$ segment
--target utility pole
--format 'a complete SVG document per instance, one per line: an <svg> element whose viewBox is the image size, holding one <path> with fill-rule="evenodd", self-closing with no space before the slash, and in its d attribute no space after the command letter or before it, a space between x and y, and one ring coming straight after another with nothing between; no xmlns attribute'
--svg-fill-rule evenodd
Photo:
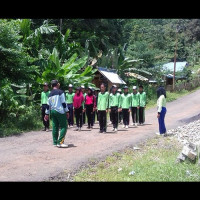
<svg viewBox="0 0 200 200"><path fill-rule="evenodd" d="M178 29L176 29L176 37L175 48L174 61L174 67L173 80L173 92L175 89L175 79L176 65L176 58L177 54L176 56L177 52L177 48L178 36Z"/></svg>
<svg viewBox="0 0 200 200"><path fill-rule="evenodd" d="M61 34L62 24L62 19L60 19L60 32Z"/></svg>

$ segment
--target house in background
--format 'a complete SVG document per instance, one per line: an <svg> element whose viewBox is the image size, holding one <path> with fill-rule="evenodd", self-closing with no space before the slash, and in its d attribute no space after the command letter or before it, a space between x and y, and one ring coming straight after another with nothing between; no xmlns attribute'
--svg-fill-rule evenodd
<svg viewBox="0 0 200 200"><path fill-rule="evenodd" d="M126 84L119 76L116 72L116 70L104 68L102 67L97 67L98 70L96 72L93 80L92 81L93 84L98 88L100 88L100 84L103 83L105 83L107 85L108 89L108 92L114 83L116 85L119 87L122 84Z"/></svg>
<svg viewBox="0 0 200 200"><path fill-rule="evenodd" d="M167 72L169 72L163 77L165 77L166 85L166 90L171 91L172 91L173 81L174 64L174 63L175 62L170 62L163 65L163 70ZM184 68L188 66L188 64L185 60L184 62L176 62L176 72L182 72ZM175 81L181 80L185 80L186 78L187 77L181 76L179 74L179 76L175 74Z"/></svg>

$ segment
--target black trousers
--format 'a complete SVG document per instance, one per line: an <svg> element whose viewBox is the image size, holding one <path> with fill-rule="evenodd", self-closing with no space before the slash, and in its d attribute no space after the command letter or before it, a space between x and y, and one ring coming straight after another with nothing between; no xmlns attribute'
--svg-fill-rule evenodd
<svg viewBox="0 0 200 200"><path fill-rule="evenodd" d="M116 106L112 107L111 106L111 110L110 114L113 126L113 128L117 128L118 126L118 107Z"/></svg>
<svg viewBox="0 0 200 200"><path fill-rule="evenodd" d="M125 125L129 125L129 111L128 113L129 109L122 109L123 121L124 126Z"/></svg>
<svg viewBox="0 0 200 200"><path fill-rule="evenodd" d="M42 104L42 118L43 124L46 130L48 128L49 130L49 120L45 121L44 119L45 113L46 107L47 109L47 104Z"/></svg>
<svg viewBox="0 0 200 200"><path fill-rule="evenodd" d="M105 131L106 133L107 125L107 118L106 111L98 111L98 117L99 121L100 131Z"/></svg>
<svg viewBox="0 0 200 200"><path fill-rule="evenodd" d="M94 122L93 106L93 104L89 105L86 105L86 113L88 120L88 127L89 127L93 126Z"/></svg>
<svg viewBox="0 0 200 200"><path fill-rule="evenodd" d="M139 121L140 125L142 122L143 124L145 120L144 111L145 113L145 108L144 107L140 107L139 110Z"/></svg>
<svg viewBox="0 0 200 200"><path fill-rule="evenodd" d="M119 124L121 122L122 118L122 112L119 112Z"/></svg>
<svg viewBox="0 0 200 200"><path fill-rule="evenodd" d="M86 122L86 115L85 111L82 115L82 124L85 124Z"/></svg>
<svg viewBox="0 0 200 200"><path fill-rule="evenodd" d="M69 110L69 114L68 125L72 125L73 127L74 123L73 110L73 104L67 104Z"/></svg>
<svg viewBox="0 0 200 200"><path fill-rule="evenodd" d="M82 127L82 118L83 114L82 110L83 112L83 108L81 105L81 107L77 109L75 107L75 111L76 123L77 127L80 128Z"/></svg>
<svg viewBox="0 0 200 200"><path fill-rule="evenodd" d="M131 107L132 115L133 124L134 123L138 123L138 111L137 107Z"/></svg>

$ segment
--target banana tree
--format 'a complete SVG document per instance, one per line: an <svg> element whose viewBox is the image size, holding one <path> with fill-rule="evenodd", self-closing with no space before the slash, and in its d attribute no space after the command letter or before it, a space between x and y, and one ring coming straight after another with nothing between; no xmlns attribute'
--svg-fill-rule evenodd
<svg viewBox="0 0 200 200"><path fill-rule="evenodd" d="M93 74L95 73L97 69L93 69L93 67L91 66L86 66L87 61L88 57L86 56L79 58L77 53L75 53L67 60L63 62L61 62L61 60L59 56L59 54L56 48L54 48L52 53L49 56L47 61L47 65L41 76L38 77L37 80L38 83L49 82L54 79L56 79L60 81L63 89L66 89L68 84L72 84L75 86L79 86L82 84L86 86L94 86L91 82L93 78Z"/></svg>

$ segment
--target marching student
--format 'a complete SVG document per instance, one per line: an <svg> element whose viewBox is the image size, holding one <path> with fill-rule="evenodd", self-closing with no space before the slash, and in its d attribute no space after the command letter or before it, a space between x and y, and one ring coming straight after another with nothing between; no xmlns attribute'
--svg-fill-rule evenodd
<svg viewBox="0 0 200 200"><path fill-rule="evenodd" d="M67 120L69 117L68 108L65 99L65 95L63 91L59 89L60 87L60 85L58 81L56 80L52 80L51 82L52 88L53 88L48 97L47 106L47 110L46 108L44 120L47 121L49 118L49 113L51 112L53 128L52 130L53 140L53 145L57 147L64 148L68 147L68 145L64 144L64 141L67 130ZM59 134L59 127L61 128L60 133L60 137ZM58 138L59 135L59 140Z"/></svg>
<svg viewBox="0 0 200 200"><path fill-rule="evenodd" d="M121 96L120 101L120 107L122 111L123 121L123 125L124 123L123 128L124 128L128 129L129 127L129 119L131 108L130 110L131 106L131 100L130 96L131 97L129 93L128 92L128 87L126 86L124 86L124 92Z"/></svg>
<svg viewBox="0 0 200 200"><path fill-rule="evenodd" d="M87 127L88 129L93 128L94 122L94 118L93 120L94 115L93 114L96 108L96 97L93 93L93 89L89 87L88 90L88 92L86 96L85 97L85 109L88 121L88 127Z"/></svg>
<svg viewBox="0 0 200 200"><path fill-rule="evenodd" d="M111 125L112 123L112 116L110 111L109 114L110 122L108 122L108 125ZM113 86L110 88L109 95L109 97L112 92ZM108 101L108 105L109 107L109 103Z"/></svg>
<svg viewBox="0 0 200 200"><path fill-rule="evenodd" d="M166 136L166 132L165 121L164 121L167 110L166 109L166 90L161 86L160 86L157 91L157 99L158 97L157 103L158 111L157 109L158 114L157 115L159 126L159 133L156 133L157 135L161 135Z"/></svg>
<svg viewBox="0 0 200 200"><path fill-rule="evenodd" d="M119 118L119 124L123 123L122 122L122 112L118 112ZM120 88L116 91L120 94L120 99L121 97L122 92Z"/></svg>
<svg viewBox="0 0 200 200"><path fill-rule="evenodd" d="M133 86L133 93L131 93L131 111L132 115L133 125L137 127L138 120L138 116L139 102L139 93L137 91L137 87L135 86Z"/></svg>
<svg viewBox="0 0 200 200"><path fill-rule="evenodd" d="M73 127L74 123L73 104L73 98L75 94L73 91L73 85L71 84L69 84L68 93L66 93L66 101L68 106L69 112L68 126L71 127Z"/></svg>
<svg viewBox="0 0 200 200"><path fill-rule="evenodd" d="M96 89L95 91L96 101L96 106L98 102L98 99L99 89ZM97 118L97 121L100 121L98 120L98 116L97 107L94 113L94 124L95 122L95 114Z"/></svg>
<svg viewBox="0 0 200 200"><path fill-rule="evenodd" d="M77 128L74 130L78 131L81 131L82 126L83 122L82 118L83 114L83 107L84 97L82 93L81 87L77 87L76 90L76 92L73 99L73 105L75 113L76 122Z"/></svg>
<svg viewBox="0 0 200 200"><path fill-rule="evenodd" d="M44 83L43 86L43 92L41 94L41 105L40 103L41 107L42 115L42 119L44 127L45 128L41 131L45 131L48 132L49 130L49 120L45 121L44 118L45 114L45 110L47 109L48 96L50 93L48 86L48 83Z"/></svg>
<svg viewBox="0 0 200 200"><path fill-rule="evenodd" d="M146 100L146 92L143 91L143 87L141 84L139 87L139 123L140 125L144 125L145 117Z"/></svg>
<svg viewBox="0 0 200 200"><path fill-rule="evenodd" d="M98 95L98 100L97 107L99 123L100 127L100 131L98 132L102 133L106 133L107 127L107 118L108 106L108 102L109 94L110 93L106 92L106 87L104 83L101 83L100 87L100 91Z"/></svg>
<svg viewBox="0 0 200 200"><path fill-rule="evenodd" d="M109 110L112 121L113 127L113 131L116 132L118 127L118 117L119 107L120 99L120 95L121 94L117 93L117 87L118 86L114 85L113 84L111 94L109 96Z"/></svg>
<svg viewBox="0 0 200 200"><path fill-rule="evenodd" d="M83 109L82 122L83 126L86 122L86 114L84 108L84 103L86 102L83 102L82 107L83 105ZM85 86L83 85L81 85L81 89L84 99L85 99L86 94L85 90Z"/></svg>

